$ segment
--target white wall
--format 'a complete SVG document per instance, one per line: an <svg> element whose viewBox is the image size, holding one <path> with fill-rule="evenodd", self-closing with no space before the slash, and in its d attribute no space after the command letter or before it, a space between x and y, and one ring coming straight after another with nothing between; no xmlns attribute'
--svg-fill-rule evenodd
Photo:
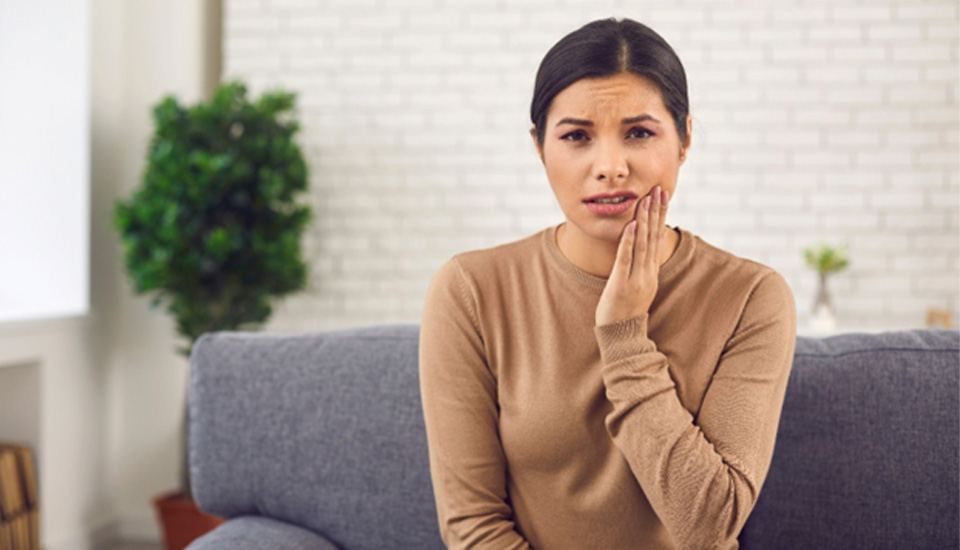
<svg viewBox="0 0 960 550"><path fill-rule="evenodd" d="M74 43L72 36L57 30L71 20L86 36L75 48L85 57L70 69L89 71L89 89L75 90L86 105L75 106L64 120L89 115L89 151L80 145L46 160L72 178L89 178L90 188L71 200L81 204L89 199L90 260L90 311L88 315L0 324L0 438L26 442L37 450L43 546L47 550L86 550L118 539L160 541L160 534L151 498L177 487L180 452L180 425L186 389L187 363L174 352L177 342L172 320L160 310L149 310L149 297L135 296L122 266L121 243L112 223L114 200L127 197L139 183L152 127L151 108L166 93L176 93L186 102L197 101L210 81L203 2L191 0L98 0L79 2L71 0L56 6L43 5L48 23L35 33L56 48ZM45 208L19 200L17 211L28 219L43 217ZM19 62L48 63L48 59L26 47L13 54ZM29 257L23 250L5 250L4 265ZM2 11L14 25L24 25L24 11ZM44 79L37 96L53 93L43 86L54 86L56 92L70 95ZM59 243L52 243L50 251L60 252Z"/></svg>
<svg viewBox="0 0 960 550"><path fill-rule="evenodd" d="M842 0L838 1L538 1L502 2L471 0L225 0L224 76L246 78L257 93L278 84L298 92L316 221L307 241L315 289L289 300L277 313L270 330L292 331L387 322L419 322L423 293L434 270L453 253L517 239L564 220L528 136L529 106L536 69L547 49L566 33L597 17L629 16L652 26L674 46L687 70L694 123L692 151L682 171L668 223L687 228L717 246L770 265L784 274L796 293L801 326L807 322L817 277L803 265L801 250L821 239L850 245L852 266L829 281L841 325L863 327L923 327L927 308L949 309L958 325L960 238L958 234L958 14L955 0L912 2Z"/></svg>
<svg viewBox="0 0 960 550"><path fill-rule="evenodd" d="M0 330L0 439L30 445L35 452L41 521L41 536L45 550L86 549L92 532L101 523L103 511L108 504L104 419L107 379L100 358L103 335L92 316L3 324Z"/></svg>
<svg viewBox="0 0 960 550"><path fill-rule="evenodd" d="M197 102L208 92L210 59L207 54L204 9L211 1L181 0L92 0L92 248L91 253L93 310L105 342L97 348L104 373L105 410L100 417L106 438L100 444L106 458L98 462L107 499L88 513L86 526L94 541L118 539L160 541L160 533L151 500L158 494L177 489L180 460L180 425L186 391L188 362L174 352L181 341L176 335L172 318L161 309L150 309L150 296L136 296L122 262L122 245L112 223L114 201L128 198L139 185L153 128L152 108L165 94L172 93L185 103Z"/></svg>
<svg viewBox="0 0 960 550"><path fill-rule="evenodd" d="M0 439L27 444L35 450L41 513L41 534L46 550L88 548L91 530L106 502L104 427L105 371L98 357L103 346L102 333L88 307L89 276L90 90L90 1L67 0L40 2L0 0L0 321Z"/></svg>
<svg viewBox="0 0 960 550"><path fill-rule="evenodd" d="M0 322L88 313L89 268L89 34L88 1L55 0L44 2L25 0L0 0Z"/></svg>

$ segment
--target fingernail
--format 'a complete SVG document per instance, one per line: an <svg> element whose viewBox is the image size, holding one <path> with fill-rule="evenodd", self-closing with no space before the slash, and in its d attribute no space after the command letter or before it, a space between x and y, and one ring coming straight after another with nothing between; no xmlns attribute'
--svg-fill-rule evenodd
<svg viewBox="0 0 960 550"><path fill-rule="evenodd" d="M662 193L662 205L666 206L668 204L669 198L669 191L664 190Z"/></svg>
<svg viewBox="0 0 960 550"><path fill-rule="evenodd" d="M648 197L645 197L641 203L642 207L643 207L644 211L649 211L651 201L651 197L647 196Z"/></svg>

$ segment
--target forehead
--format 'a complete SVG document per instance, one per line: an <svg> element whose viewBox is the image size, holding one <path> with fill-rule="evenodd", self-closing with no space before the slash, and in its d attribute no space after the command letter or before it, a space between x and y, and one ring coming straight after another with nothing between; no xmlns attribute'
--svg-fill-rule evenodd
<svg viewBox="0 0 960 550"><path fill-rule="evenodd" d="M648 78L632 73L623 73L609 77L587 78L576 81L556 95L552 101L548 118L573 117L595 120L607 117L618 118L648 113L659 118L668 114L658 87Z"/></svg>

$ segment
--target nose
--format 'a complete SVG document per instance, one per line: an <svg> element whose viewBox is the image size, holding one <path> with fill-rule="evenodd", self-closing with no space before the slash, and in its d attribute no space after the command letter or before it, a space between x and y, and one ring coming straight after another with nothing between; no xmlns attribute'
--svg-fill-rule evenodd
<svg viewBox="0 0 960 550"><path fill-rule="evenodd" d="M616 144L608 142L606 144L598 143L596 149L596 156L594 160L594 178L600 181L618 181L626 178L628 174L628 167L623 149Z"/></svg>

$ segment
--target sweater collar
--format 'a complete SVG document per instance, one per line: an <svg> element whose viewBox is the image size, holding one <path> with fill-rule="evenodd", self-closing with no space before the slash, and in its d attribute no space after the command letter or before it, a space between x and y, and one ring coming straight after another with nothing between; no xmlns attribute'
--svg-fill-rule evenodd
<svg viewBox="0 0 960 550"><path fill-rule="evenodd" d="M609 277L593 275L581 269L568 260L559 248L556 238L561 223L545 229L542 233L542 243L546 251L546 256L551 264L579 283L601 293ZM694 254L696 245L695 236L685 229L679 226L675 228L679 233L679 244L671 256L660 268L658 276L658 285L662 286L672 280L682 267L690 262Z"/></svg>

